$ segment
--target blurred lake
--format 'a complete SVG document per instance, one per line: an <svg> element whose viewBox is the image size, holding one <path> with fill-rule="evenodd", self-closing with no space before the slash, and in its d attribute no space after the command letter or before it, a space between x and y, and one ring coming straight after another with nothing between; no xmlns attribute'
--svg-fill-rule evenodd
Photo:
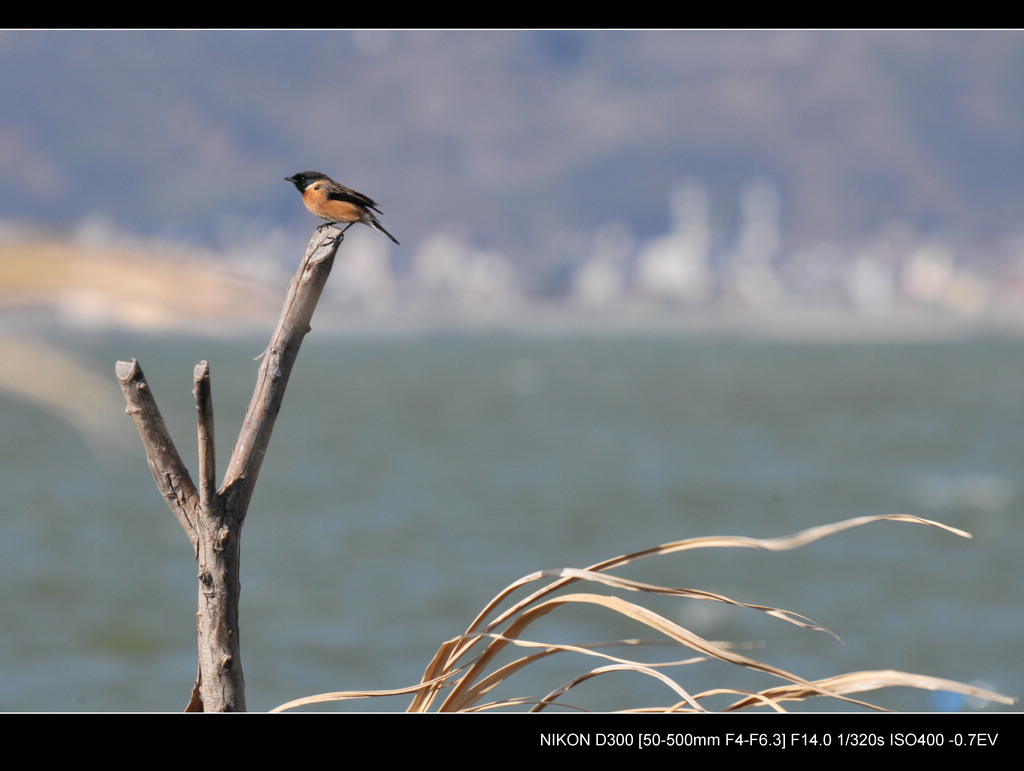
<svg viewBox="0 0 1024 771"><path fill-rule="evenodd" d="M671 540L717 534L774 537L851 517L901 512L935 519L972 532L970 541L933 528L890 522L867 525L789 553L714 549L670 556L624 571L632 577L707 590L808 615L843 639L797 628L752 611L692 600L661 603L658 610L711 639L764 644L749 654L806 677L891 668L976 683L1019 698L1024 695L1024 545L1022 520L1024 452L1024 341L991 339L959 342L819 344L629 336L478 334L334 338L313 331L300 353L243 531L241 652L250 710L266 710L291 699L331 690L396 688L416 682L441 643L463 631L490 598L518 577L542 568L576 567ZM250 397L264 339L207 340L70 332L62 344L110 385L110 400L84 435L51 412L13 397L0 397L2 516L0 523L0 709L7 711L179 711L186 705L196 671L196 568L188 541L157 491L113 374L116 359L138 358L186 463L197 469L192 367L203 358L211 363L220 476ZM531 638L578 642L647 635L603 610L550 615ZM637 676L593 680L569 701L598 710L675 702L673 693ZM541 696L595 663L569 659L517 675L504 695ZM1012 709L894 688L866 699L902 710ZM681 680L694 689L769 683L722 668L697 666ZM407 698L329 706L347 710L401 710ZM47 378L25 361L26 378ZM667 648L653 658L684 658Z"/></svg>

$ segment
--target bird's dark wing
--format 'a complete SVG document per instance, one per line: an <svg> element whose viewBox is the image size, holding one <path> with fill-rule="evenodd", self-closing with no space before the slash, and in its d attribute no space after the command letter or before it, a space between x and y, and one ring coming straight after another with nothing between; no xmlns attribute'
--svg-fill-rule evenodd
<svg viewBox="0 0 1024 771"><path fill-rule="evenodd" d="M341 201L358 205L376 211L380 214L379 206L375 201L367 196L341 185L330 186L327 192L327 196L329 200Z"/></svg>

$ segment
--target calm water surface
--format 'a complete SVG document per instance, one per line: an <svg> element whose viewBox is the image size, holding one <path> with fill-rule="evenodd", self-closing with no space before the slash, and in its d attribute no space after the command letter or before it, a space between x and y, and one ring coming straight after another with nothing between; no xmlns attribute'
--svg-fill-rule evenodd
<svg viewBox="0 0 1024 771"><path fill-rule="evenodd" d="M665 541L723 533L767 538L850 517L906 511L970 530L973 540L902 523L876 523L790 553L717 550L679 554L629 571L629 576L718 592L746 602L776 605L808 615L843 638L802 630L749 611L698 602L660 604L659 611L713 639L763 643L753 654L810 678L858 669L895 668L977 683L1024 697L1022 591L1024 587L1024 343L1012 342L820 345L667 339L482 336L329 340L313 335L302 348L252 504L243 537L242 649L250 710L262 710L303 695L347 689L397 687L414 683L441 642L463 631L479 609L509 582L536 569L585 565ZM181 710L195 674L195 567L187 540L157 492L112 373L114 360L138 356L188 466L196 466L192 366L202 358L211 361L221 471L251 394L261 342L127 338L74 341L77 359L109 378L111 408L103 435L83 436L53 414L14 399L0 399L0 482L5 495L0 537L0 710ZM601 611L571 611L536 628L535 639L583 642L644 634ZM618 676L588 686L575 701L597 709L673 703L671 693L637 678ZM541 695L593 664L577 660L519 677L506 695ZM875 700L898 709L978 708L899 688ZM759 684L720 667L695 668L687 683L694 688ZM342 708L399 710L407 702L392 699Z"/></svg>

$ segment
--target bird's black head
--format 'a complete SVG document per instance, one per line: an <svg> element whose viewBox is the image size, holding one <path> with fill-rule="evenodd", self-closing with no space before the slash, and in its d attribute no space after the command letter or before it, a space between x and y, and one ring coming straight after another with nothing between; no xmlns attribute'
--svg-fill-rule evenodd
<svg viewBox="0 0 1024 771"><path fill-rule="evenodd" d="M322 173L314 171L305 171L294 174L293 176L284 178L284 181L292 182L299 191L303 191L312 183L319 180L328 178Z"/></svg>

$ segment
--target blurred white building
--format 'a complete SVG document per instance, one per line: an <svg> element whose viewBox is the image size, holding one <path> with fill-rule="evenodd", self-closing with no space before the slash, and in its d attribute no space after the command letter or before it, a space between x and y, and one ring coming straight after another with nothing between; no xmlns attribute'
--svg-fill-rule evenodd
<svg viewBox="0 0 1024 771"><path fill-rule="evenodd" d="M952 246L940 242L928 241L920 244L913 250L907 259L900 276L900 290L906 298L918 303L947 309L962 315L972 315L984 311L991 303L994 292L991 281L974 271L957 266Z"/></svg>
<svg viewBox="0 0 1024 771"><path fill-rule="evenodd" d="M699 303L708 299L714 289L714 277L709 264L711 236L709 195L700 180L691 178L685 180L674 189L670 197L671 219L670 231L667 235L649 243L639 255L635 281L637 292L655 299L686 303Z"/></svg>
<svg viewBox="0 0 1024 771"><path fill-rule="evenodd" d="M370 310L387 310L394 305L397 293L394 275L389 259L389 244L377 233L369 229L352 229L345 235L349 242L336 260L332 269L334 276L329 285L333 298L346 306L353 306Z"/></svg>
<svg viewBox="0 0 1024 771"><path fill-rule="evenodd" d="M457 308L490 310L506 306L520 297L521 293L514 269L505 257L497 252L474 249L465 239L451 231L440 231L426 238L414 252L409 288L414 297L427 303Z"/></svg>
<svg viewBox="0 0 1024 771"><path fill-rule="evenodd" d="M602 224L594 235L590 258L574 276L570 288L571 299L581 305L594 307L609 305L620 300L625 295L626 277L626 264L634 248L634 239L629 227L619 221Z"/></svg>
<svg viewBox="0 0 1024 771"><path fill-rule="evenodd" d="M783 288L777 275L774 263L779 255L782 241L780 223L780 197L775 185L764 179L759 178L748 181L741 194L741 223L736 248L728 258L730 287L743 303L753 307L762 307L775 304L782 296Z"/></svg>

